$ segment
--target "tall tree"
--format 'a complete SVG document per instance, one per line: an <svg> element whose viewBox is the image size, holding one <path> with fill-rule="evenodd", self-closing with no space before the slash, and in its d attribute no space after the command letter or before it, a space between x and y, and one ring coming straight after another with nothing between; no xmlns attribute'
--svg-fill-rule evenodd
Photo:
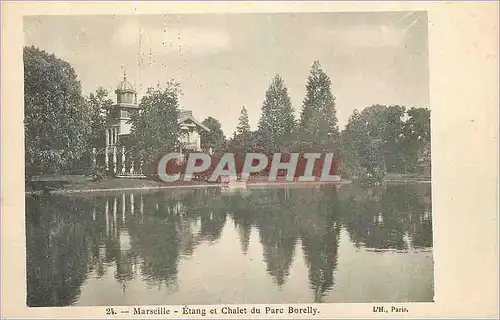
<svg viewBox="0 0 500 320"><path fill-rule="evenodd" d="M421 174L425 176L430 176L431 174L431 144L430 140L426 142L419 148L417 155L418 171L417 173Z"/></svg>
<svg viewBox="0 0 500 320"><path fill-rule="evenodd" d="M252 133L250 129L248 114L246 108L243 106L241 111L236 130L233 135L232 141L230 143L230 148L233 149L242 151L244 150L246 151L250 145L252 140Z"/></svg>
<svg viewBox="0 0 500 320"><path fill-rule="evenodd" d="M387 107L383 105L374 105L364 109L361 113L367 124L367 127L371 138L375 140L380 147L380 151L384 158L385 166L388 172L402 172L403 170L404 156L401 148L402 132L404 123L403 118L405 114L405 107L397 105Z"/></svg>
<svg viewBox="0 0 500 320"><path fill-rule="evenodd" d="M289 95L287 89L281 76L276 75L266 92L265 96L265 100L262 107L262 114L259 123L257 134L259 140L258 144L266 150L277 150L281 147L288 147L292 143L295 120L294 113Z"/></svg>
<svg viewBox="0 0 500 320"><path fill-rule="evenodd" d="M88 97L87 96L85 100L90 117L90 123L91 131L89 137L89 148L103 148L105 145L105 137L106 115L108 109L112 106L113 102L108 96L108 91L101 87L99 87L95 93L90 93Z"/></svg>
<svg viewBox="0 0 500 320"><path fill-rule="evenodd" d="M405 171L412 172L416 170L419 163L424 164L429 167L426 170L430 170L430 147L431 143L430 128L430 110L423 108L412 108L407 111L408 118L404 124L403 131L402 149L404 150L405 162Z"/></svg>
<svg viewBox="0 0 500 320"><path fill-rule="evenodd" d="M331 149L338 139L339 133L337 122L335 98L331 90L331 80L322 69L319 62L315 61L312 66L310 73L307 80L306 89L306 95L303 104L300 120L300 139L303 143L311 145L317 145L323 148Z"/></svg>
<svg viewBox="0 0 500 320"><path fill-rule="evenodd" d="M216 119L212 117L208 117L201 123L210 129L210 132L203 132L201 136L201 144L202 148L212 148L213 150L220 151L224 148L226 139L224 134L221 128L221 123Z"/></svg>
<svg viewBox="0 0 500 320"><path fill-rule="evenodd" d="M342 133L341 140L341 175L359 180L363 182L372 183L376 183L381 181L385 175L385 166L383 156L381 152L381 140L371 137L368 123L364 116L355 110L349 119L348 123Z"/></svg>
<svg viewBox="0 0 500 320"><path fill-rule="evenodd" d="M25 158L26 178L30 179L31 175L47 173L59 173L67 171L75 160L79 158L86 150L87 144L87 137L90 131L89 120L89 115L84 106L84 100L82 96L80 83L72 66L67 62L36 47L32 46L23 48L24 71L25 135Z"/></svg>
<svg viewBox="0 0 500 320"><path fill-rule="evenodd" d="M142 111L131 116L132 129L131 130L130 144L135 155L147 162L152 162L156 160L160 153L175 151L178 146L179 128L178 120L179 114L179 106L178 102L179 86L177 83L168 83L165 88L149 88L145 96L141 99L140 106Z"/></svg>
<svg viewBox="0 0 500 320"><path fill-rule="evenodd" d="M238 136L242 135L246 135L250 133L250 128L248 114L246 108L243 106L241 110L240 116L238 120L238 124L236 130L236 134L234 134Z"/></svg>

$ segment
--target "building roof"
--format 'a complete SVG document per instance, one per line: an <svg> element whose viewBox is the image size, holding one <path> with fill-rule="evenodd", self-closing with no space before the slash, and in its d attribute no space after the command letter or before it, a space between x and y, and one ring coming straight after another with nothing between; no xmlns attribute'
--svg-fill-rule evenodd
<svg viewBox="0 0 500 320"><path fill-rule="evenodd" d="M178 120L179 125L180 124L188 120L189 120L195 124L200 127L204 130L208 132L210 132L210 129L194 118L191 111L181 110L180 113Z"/></svg>
<svg viewBox="0 0 500 320"><path fill-rule="evenodd" d="M118 84L116 91L124 91L135 92L135 90L130 82L126 80L126 75L124 75L124 79Z"/></svg>

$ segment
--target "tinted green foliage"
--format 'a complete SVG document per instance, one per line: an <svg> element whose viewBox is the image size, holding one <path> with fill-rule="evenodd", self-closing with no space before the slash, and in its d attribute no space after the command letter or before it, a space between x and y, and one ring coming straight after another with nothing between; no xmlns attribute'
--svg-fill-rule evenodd
<svg viewBox="0 0 500 320"><path fill-rule="evenodd" d="M383 156L381 152L381 141L370 136L369 124L363 115L355 111L351 117L345 129L342 133L341 140L341 162L340 166L342 175L346 178L360 179L364 182L370 183L375 183L383 179L385 172Z"/></svg>
<svg viewBox="0 0 500 320"><path fill-rule="evenodd" d="M269 151L278 150L283 147L287 147L292 144L293 134L295 123L294 113L288 91L282 78L277 74L266 92L265 96L265 100L262 107L262 113L257 132L257 144L264 150Z"/></svg>
<svg viewBox="0 0 500 320"><path fill-rule="evenodd" d="M252 136L253 136L251 130L249 123L249 119L247 111L245 107L242 107L237 127L229 144L229 149L233 151L248 151L251 146L253 141Z"/></svg>
<svg viewBox="0 0 500 320"><path fill-rule="evenodd" d="M179 88L178 84L170 83L164 88L149 88L146 95L142 98L140 104L141 112L132 115L131 120L132 126L130 140L132 150L137 158L143 159L146 163L150 163L154 162L160 153L175 151L178 146L178 141L179 127L178 123L179 109L178 98Z"/></svg>
<svg viewBox="0 0 500 320"><path fill-rule="evenodd" d="M420 174L430 175L430 110L421 108L411 108L407 113L405 107L399 106L391 106L375 105L364 109L361 113L354 111L341 135L342 175L349 178L361 178L367 182L375 183L381 181L387 173Z"/></svg>
<svg viewBox="0 0 500 320"><path fill-rule="evenodd" d="M106 114L111 106L113 105L113 101L109 98L107 90L99 86L95 93L90 93L88 97L85 98L86 105L90 114L90 124L91 130L88 143L90 147L101 148L105 147L105 136L106 118Z"/></svg>
<svg viewBox="0 0 500 320"><path fill-rule="evenodd" d="M421 108L411 108L408 112L408 118L403 127L402 131L403 135L401 143L401 147L404 153L405 158L404 167L405 171L430 174L430 154L431 150L430 123L430 110Z"/></svg>
<svg viewBox="0 0 500 320"><path fill-rule="evenodd" d="M206 149L211 148L215 151L222 151L225 147L226 139L222 129L221 123L216 119L212 117L208 117L201 123L211 130L208 132L203 131L201 135L201 146Z"/></svg>
<svg viewBox="0 0 500 320"><path fill-rule="evenodd" d="M310 73L307 80L306 89L306 95L303 104L300 120L300 136L299 140L304 144L319 146L325 149L332 149L338 139L339 132L337 122L335 98L331 90L331 83L330 79L322 69L319 62L315 61L312 66Z"/></svg>
<svg viewBox="0 0 500 320"><path fill-rule="evenodd" d="M23 54L24 64L25 142L25 165L27 178L37 174L52 173L62 173L67 172L75 160L80 158L87 148L88 138L90 131L90 115L85 106L81 91L81 87L73 68L69 63L33 46L24 48Z"/></svg>

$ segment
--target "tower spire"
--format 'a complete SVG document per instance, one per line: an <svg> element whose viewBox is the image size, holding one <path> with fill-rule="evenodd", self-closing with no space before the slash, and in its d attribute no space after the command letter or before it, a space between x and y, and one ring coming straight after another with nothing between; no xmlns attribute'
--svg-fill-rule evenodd
<svg viewBox="0 0 500 320"><path fill-rule="evenodd" d="M123 72L123 78L125 82L126 80L126 71L125 66L122 65L121 67Z"/></svg>

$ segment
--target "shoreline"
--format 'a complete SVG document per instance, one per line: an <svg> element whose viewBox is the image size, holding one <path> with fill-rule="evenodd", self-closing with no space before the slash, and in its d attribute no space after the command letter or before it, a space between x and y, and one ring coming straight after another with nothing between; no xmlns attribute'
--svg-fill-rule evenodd
<svg viewBox="0 0 500 320"><path fill-rule="evenodd" d="M53 195L70 194L93 193L100 192L104 193L108 192L137 191L145 191L169 189L187 189L210 188L221 188L225 187L236 190L242 188L239 186L232 187L226 184L218 183L199 183L197 184L186 184L166 185L164 184L160 185L138 186L107 188L83 188L77 189L72 187L45 191L43 190L33 190L25 191L25 195L34 195L46 193ZM272 187L293 186L295 187L317 185L341 185L350 183L350 181L345 180L338 182L324 182L320 181L306 182L294 182L296 181L288 182L266 182L258 181L246 183L245 188L252 187Z"/></svg>
<svg viewBox="0 0 500 320"><path fill-rule="evenodd" d="M148 191L157 190L180 189L216 188L231 187L226 184L218 183L205 183L175 184L165 184L155 181L143 179L109 179L101 183L91 182L67 186L52 190L29 190L25 191L25 195L38 195L42 194L59 195L71 194L120 192L127 191ZM267 188L288 186L291 187L299 187L329 185L341 186L353 182L349 180L342 180L337 182L317 181L305 182L289 181L271 182L255 180L246 183L245 188L260 187L267 187ZM415 179L387 179L383 181L387 184L400 183L431 183L431 180ZM234 189L240 189L240 186L235 186Z"/></svg>
<svg viewBox="0 0 500 320"><path fill-rule="evenodd" d="M431 180L415 179L391 179L389 180L384 180L384 183L429 183L433 182Z"/></svg>

